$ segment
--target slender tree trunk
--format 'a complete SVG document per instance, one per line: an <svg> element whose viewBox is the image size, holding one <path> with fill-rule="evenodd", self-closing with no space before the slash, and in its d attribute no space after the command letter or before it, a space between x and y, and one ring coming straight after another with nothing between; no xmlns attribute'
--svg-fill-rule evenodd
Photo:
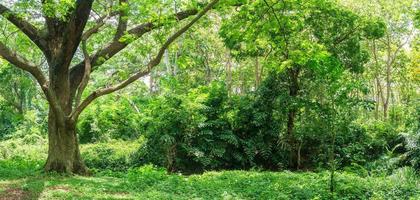
<svg viewBox="0 0 420 200"><path fill-rule="evenodd" d="M260 67L259 60L258 56L256 56L255 61L255 73L254 71L255 75L255 89L256 91L260 83Z"/></svg>
<svg viewBox="0 0 420 200"><path fill-rule="evenodd" d="M385 101L383 103L383 111L384 119L386 120L388 116L388 111L390 99L391 93L391 65L389 64L387 65L386 74L386 94Z"/></svg>
<svg viewBox="0 0 420 200"><path fill-rule="evenodd" d="M301 165L301 150L303 143L304 142L299 142L297 150L297 169L300 169Z"/></svg>
<svg viewBox="0 0 420 200"><path fill-rule="evenodd" d="M204 59L206 70L206 80L207 84L210 84L212 80L212 74L211 65L210 67L208 52L204 50L203 49L204 56L205 54Z"/></svg>
<svg viewBox="0 0 420 200"><path fill-rule="evenodd" d="M166 68L167 72L167 76L172 76L173 72L172 71L170 60L169 50L166 50L164 54L164 64Z"/></svg>
<svg viewBox="0 0 420 200"><path fill-rule="evenodd" d="M246 90L246 84L245 80L244 67L240 65L238 70L239 70L240 75L239 79L240 77L240 94L245 94Z"/></svg>
<svg viewBox="0 0 420 200"><path fill-rule="evenodd" d="M375 119L378 119L379 117L379 103L380 99L377 85L375 81L373 81L372 84L373 91L372 92L372 98L373 98L375 102L375 103L374 107L375 105L374 115Z"/></svg>
<svg viewBox="0 0 420 200"><path fill-rule="evenodd" d="M152 93L154 92L154 78L152 73L150 73L149 78L149 92Z"/></svg>
<svg viewBox="0 0 420 200"><path fill-rule="evenodd" d="M167 150L167 166L166 168L169 173L172 173L176 171L175 161L176 155L176 144L172 144Z"/></svg>
<svg viewBox="0 0 420 200"><path fill-rule="evenodd" d="M294 133L295 119L297 115L298 109L293 105L291 105L289 111L288 110L287 131L287 136L290 146L291 146L290 151L290 163L291 167L299 169L300 167L297 161L297 154L296 150L297 146L296 140L294 136ZM300 70L297 68L293 68L288 70L289 76L289 95L292 101L295 101L297 96L298 96L299 88L298 78Z"/></svg>
<svg viewBox="0 0 420 200"><path fill-rule="evenodd" d="M232 64L231 57L229 53L227 53L226 56L227 56L226 73L226 78L228 95L230 95L232 91Z"/></svg>

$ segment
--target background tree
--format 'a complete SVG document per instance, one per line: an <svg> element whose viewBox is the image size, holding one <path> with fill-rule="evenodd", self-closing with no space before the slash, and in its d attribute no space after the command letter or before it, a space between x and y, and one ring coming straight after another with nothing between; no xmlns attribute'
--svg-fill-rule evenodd
<svg viewBox="0 0 420 200"><path fill-rule="evenodd" d="M394 120L394 117L389 118L390 110L396 108L408 98L412 98L413 92L408 92L406 89L413 88L412 82L405 77L408 73L402 72L407 70L408 58L407 51L412 47L411 43L416 40L415 36L418 30L415 27L415 23L416 7L418 7L418 2L410 0L406 1L401 0L395 1L352 1L342 0L343 5L368 18L377 18L381 23L370 27L372 32L381 32L381 29L384 29L384 37L378 39L374 38L370 38L367 44L372 61L368 64L369 68L366 73L372 81L373 86L372 97L375 102L375 117L387 120ZM403 87L406 91L401 91ZM406 86L402 86L402 84L407 84Z"/></svg>
<svg viewBox="0 0 420 200"><path fill-rule="evenodd" d="M363 27L367 26L366 22L352 13L328 1L280 1L273 3L263 0L253 2L243 7L239 13L227 22L221 33L227 46L235 51L240 58L250 56L257 57L264 55L269 58L272 69L269 75L271 81L267 82L266 90L260 90L273 99L267 99L264 104L275 104L279 101L283 103L286 124L279 131L283 142L290 151L290 165L299 168L301 160L300 149L304 141L298 138L296 134L296 122L300 117L301 110L309 103L310 95L314 80L330 78L334 80L345 69L355 72L361 71L367 59L366 52L361 47L364 32ZM270 113L275 108L271 107L266 109L266 113ZM273 92L284 97L279 98L274 95L268 95ZM267 123L271 123L273 116L266 119Z"/></svg>

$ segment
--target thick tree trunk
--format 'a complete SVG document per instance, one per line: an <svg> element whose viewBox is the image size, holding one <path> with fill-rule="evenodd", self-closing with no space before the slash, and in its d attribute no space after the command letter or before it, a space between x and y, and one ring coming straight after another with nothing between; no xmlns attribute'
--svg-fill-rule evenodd
<svg viewBox="0 0 420 200"><path fill-rule="evenodd" d="M85 175L89 173L81 158L79 148L78 141L76 133L75 124L66 122L64 126L60 125L57 119L51 110L50 110L48 121L48 129L49 145L48 156L47 161L44 168L46 172L53 172L78 174Z"/></svg>

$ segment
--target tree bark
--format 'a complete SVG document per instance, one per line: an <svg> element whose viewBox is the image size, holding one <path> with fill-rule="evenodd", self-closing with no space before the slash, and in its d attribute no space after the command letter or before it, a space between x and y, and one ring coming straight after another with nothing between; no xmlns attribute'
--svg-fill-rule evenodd
<svg viewBox="0 0 420 200"><path fill-rule="evenodd" d="M85 175L88 174L88 170L83 161L80 155L78 139L76 133L76 128L74 123L68 122L63 125L59 123L54 113L50 109L48 120L48 134L49 142L48 157L44 168L46 172L53 172L77 174Z"/></svg>

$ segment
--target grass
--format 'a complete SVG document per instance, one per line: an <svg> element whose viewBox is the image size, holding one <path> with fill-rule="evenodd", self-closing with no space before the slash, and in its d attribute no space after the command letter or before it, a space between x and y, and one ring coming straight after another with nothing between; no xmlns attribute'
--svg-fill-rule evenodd
<svg viewBox="0 0 420 200"><path fill-rule="evenodd" d="M0 156L0 200L17 199L137 199L210 199L315 199L369 199L380 200L384 199L407 200L420 200L420 179L412 168L402 168L396 171L390 176L360 176L354 173L337 172L336 177L334 197L329 191L329 175L327 171L317 173L311 172L288 172L230 171L209 172L199 175L185 176L177 174L167 174L164 170L148 165L137 168L120 170L121 166L126 165L129 154L136 150L141 145L141 141L124 144L120 141L114 141L108 144L107 143L83 145L81 149L82 153L91 166L99 166L94 175L89 177L75 176L65 176L57 174L46 174L42 172L43 161L46 155L44 145L36 143L29 145L24 141L17 140L0 143L0 151L3 157Z"/></svg>
<svg viewBox="0 0 420 200"><path fill-rule="evenodd" d="M184 176L176 174L169 175L164 171L148 165L125 172L101 171L90 177L74 176L66 176L55 174L42 174L39 162L23 160L2 160L0 164L0 199L61 199L331 199L331 195L328 190L329 174L325 172L318 173L304 172L300 173L284 172L229 171L213 172L208 172L201 175ZM353 174L343 173L337 173L335 199L420 199L420 189L418 177L412 177L411 170L401 171L390 177L369 177L363 178Z"/></svg>

